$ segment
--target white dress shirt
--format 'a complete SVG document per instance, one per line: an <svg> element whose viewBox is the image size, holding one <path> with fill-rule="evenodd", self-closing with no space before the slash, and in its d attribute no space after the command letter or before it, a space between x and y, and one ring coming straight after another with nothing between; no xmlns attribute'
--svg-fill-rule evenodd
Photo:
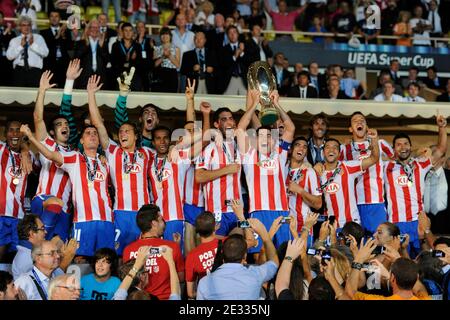
<svg viewBox="0 0 450 320"><path fill-rule="evenodd" d="M431 30L431 32L436 33L442 33L441 17L440 16L437 10L433 11L429 11L428 18L429 19L427 19L434 29ZM434 16L434 26L433 23L433 14Z"/></svg>
<svg viewBox="0 0 450 320"><path fill-rule="evenodd" d="M89 40L92 56L92 69L95 73L97 69L97 55L96 53L98 49L98 44L99 40L97 39L93 39L93 38L89 36Z"/></svg>
<svg viewBox="0 0 450 320"><path fill-rule="evenodd" d="M18 279L22 274L26 273L31 271L33 267L33 263L31 255L31 249L25 247L18 244L17 248L17 252L12 263L12 272L14 280Z"/></svg>
<svg viewBox="0 0 450 320"><path fill-rule="evenodd" d="M42 69L43 67L43 59L49 55L49 51L44 39L41 35L37 34L33 34L33 43L28 49L28 64L30 68L32 67ZM24 47L21 46L21 42L23 35L21 34L10 41L6 54L8 60L13 61L13 67L20 66L25 67L24 62L23 55ZM28 34L28 40L31 36L31 34Z"/></svg>
<svg viewBox="0 0 450 320"><path fill-rule="evenodd" d="M266 55L263 49L261 44L257 38L254 37L252 38L254 42L258 45L259 49L260 57L260 61L267 61Z"/></svg>
<svg viewBox="0 0 450 320"><path fill-rule="evenodd" d="M443 168L441 167L436 170L430 170L426 177L425 181L424 202L424 208L425 212L435 214L446 209L448 204L447 205L448 195L448 185Z"/></svg>
<svg viewBox="0 0 450 320"><path fill-rule="evenodd" d="M187 31L187 30L181 35L177 28L176 30L172 30L172 44L176 47L180 49L180 61L182 61L183 55L186 52L195 49L194 38L195 34L191 31Z"/></svg>
<svg viewBox="0 0 450 320"><path fill-rule="evenodd" d="M427 101L423 98L419 96L413 97L415 98L408 96L406 97L404 97L404 101L407 102L417 102L422 103Z"/></svg>
<svg viewBox="0 0 450 320"><path fill-rule="evenodd" d="M390 102L402 102L404 101L402 96L394 94L391 97ZM374 101L387 101L385 95L382 93L374 97Z"/></svg>
<svg viewBox="0 0 450 320"><path fill-rule="evenodd" d="M45 293L48 293L48 286L51 279L64 273L60 268L56 269L52 274L50 278L43 274L39 269L34 266L32 270L26 273L21 275L18 279L15 280L14 285L22 289L25 293L27 297L27 300L42 300L42 299L36 286L30 276L34 276L32 271L34 270L37 275L39 279L35 279L39 282L39 280Z"/></svg>
<svg viewBox="0 0 450 320"><path fill-rule="evenodd" d="M416 45L431 45L430 36L430 31L427 30L420 34L421 33L413 33L414 41L413 39L413 44ZM418 22L422 22L422 24L427 24L431 25L431 24L428 20L424 19L412 18L409 22L412 30L414 28L420 23Z"/></svg>
<svg viewBox="0 0 450 320"><path fill-rule="evenodd" d="M307 98L307 88L309 87L305 86L305 87L298 86L299 88L299 92L300 96L298 96L302 99Z"/></svg>

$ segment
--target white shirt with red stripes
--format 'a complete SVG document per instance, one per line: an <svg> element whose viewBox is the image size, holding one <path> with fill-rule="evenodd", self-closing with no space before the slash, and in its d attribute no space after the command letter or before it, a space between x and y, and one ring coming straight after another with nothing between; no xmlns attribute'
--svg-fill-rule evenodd
<svg viewBox="0 0 450 320"><path fill-rule="evenodd" d="M195 181L195 164L197 161L197 157L192 163L188 170L187 170L184 188L184 203L198 207L204 207L204 202L203 185Z"/></svg>
<svg viewBox="0 0 450 320"><path fill-rule="evenodd" d="M393 223L414 221L418 220L418 213L423 210L423 194L425 185L424 181L427 173L432 167L430 158L422 158L420 159L412 159L411 164L412 171L409 180L407 173L401 164L395 161L390 161L385 163L385 183L388 206L389 221Z"/></svg>
<svg viewBox="0 0 450 320"><path fill-rule="evenodd" d="M42 167L39 178L39 184L37 190L36 195L51 195L58 198L64 202L63 210L67 213L69 208L72 189L69 174L56 166L54 162L49 160L40 153L39 158ZM41 142L44 146L51 151L57 151L64 154L68 151L65 147L58 145L54 139L48 136Z"/></svg>
<svg viewBox="0 0 450 320"><path fill-rule="evenodd" d="M24 215L24 209L23 209L25 194L27 186L27 181L28 175L21 172L20 168L21 160L21 155L9 149L6 143L0 141L0 216L14 217L15 218L22 219ZM36 167L36 160L32 152L30 150L30 155L33 163ZM18 184L14 184L15 179L18 179Z"/></svg>
<svg viewBox="0 0 450 320"><path fill-rule="evenodd" d="M138 211L142 205L150 203L150 195L148 179L149 171L149 167L153 158L152 155L154 151L146 147L141 147L132 152L126 152L119 146L111 143L105 151L108 161L112 183L115 189L115 193L114 210L133 211Z"/></svg>
<svg viewBox="0 0 450 320"><path fill-rule="evenodd" d="M241 181L240 180L242 167L237 173L226 175L211 181L205 183L203 188L205 201L205 210L214 213L224 213L233 212L231 206L225 204L225 200L238 200L242 201ZM202 152L202 156L198 158L196 165L196 169L217 170L225 167L227 164L240 163L240 159L239 152L237 148L237 144L225 143L219 146L215 142L211 142ZM224 144L226 149L227 154L223 149Z"/></svg>
<svg viewBox="0 0 450 320"><path fill-rule="evenodd" d="M72 187L72 200L74 207L74 222L105 221L113 222L111 206L111 200L108 193L109 175L109 168L102 164L98 154L95 159L87 157L88 164L82 153L76 151L72 151L67 153L62 154L63 158L63 163L60 168L69 174ZM88 172L91 169L93 176L93 181L89 181ZM97 165L97 168L94 174L94 169Z"/></svg>
<svg viewBox="0 0 450 320"><path fill-rule="evenodd" d="M154 155L150 164L150 174L149 172L152 193L154 202L158 206L165 221L184 220L183 205L184 188L186 173L191 164L191 160L186 156L187 152L180 151L179 156L174 159L170 162L165 158L160 158Z"/></svg>
<svg viewBox="0 0 450 320"><path fill-rule="evenodd" d="M384 203L384 174L382 157L393 158L394 156L394 152L391 146L384 140L380 139L379 141L380 155L379 162L365 170L363 175L357 179L356 192L357 204L373 204ZM357 160L361 160L370 157L371 152L369 149L369 144L368 140L363 142L353 142L342 146L341 149L340 160L350 161Z"/></svg>
<svg viewBox="0 0 450 320"><path fill-rule="evenodd" d="M319 178L315 170L311 168L297 168L295 169L290 169L286 181L287 187L291 182L291 181L295 182L307 192L314 196L318 196L322 195L322 191L319 187L320 185ZM309 206L305 202L300 194L292 193L288 193L289 208L290 214L296 217L298 225L297 226L297 230L300 231L304 224L307 215L311 210Z"/></svg>
<svg viewBox="0 0 450 320"><path fill-rule="evenodd" d="M247 153L242 158L242 166L245 173L249 197L249 213L256 211L268 210L273 211L289 211L286 186L285 182L288 170L286 165L287 161L288 151L284 149L280 146L276 146L270 155L259 153L255 148L250 147Z"/></svg>
<svg viewBox="0 0 450 320"><path fill-rule="evenodd" d="M325 198L327 215L330 216L334 215L338 223L338 227L342 228L345 223L351 221L361 223L356 201L355 187L356 179L361 176L363 172L361 166L362 160L358 161L345 161L339 162L337 167L335 170L329 171L325 170L320 178L321 185L323 186L328 183L328 184L323 190ZM334 172L336 172L334 179L331 181Z"/></svg>

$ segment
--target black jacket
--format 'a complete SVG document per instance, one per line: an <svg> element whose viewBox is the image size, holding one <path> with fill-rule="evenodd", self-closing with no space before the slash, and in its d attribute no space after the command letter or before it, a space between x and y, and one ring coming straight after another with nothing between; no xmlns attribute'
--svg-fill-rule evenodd
<svg viewBox="0 0 450 320"><path fill-rule="evenodd" d="M224 92L228 86L232 76L235 68L239 67L239 76L243 79L245 87L247 85L247 81L246 77L247 69L246 69L244 57L238 57L235 62L233 58L234 54L231 45L227 43L219 53L220 60L219 64L221 69L219 75L217 75L218 85L218 93L220 94Z"/></svg>
<svg viewBox="0 0 450 320"><path fill-rule="evenodd" d="M80 76L76 81L75 87L85 89L89 78L91 75L96 74L100 76L103 83L106 79L106 75L107 71L106 67L109 61L108 44L105 40L102 47L98 42L96 53L97 68L94 73L92 62L92 53L90 43L89 41L82 40L76 42L74 48L75 54L74 58L79 58L81 61L81 67L83 70Z"/></svg>
<svg viewBox="0 0 450 320"><path fill-rule="evenodd" d="M255 39L251 38L245 42L245 60L248 67L251 63L258 61L260 61L260 49L258 45L254 40ZM263 42L261 45L267 59L273 57L273 53L271 49L268 44L268 42L265 46Z"/></svg>
<svg viewBox="0 0 450 320"><path fill-rule="evenodd" d="M199 64L196 49L185 52L183 55L182 61L180 69L181 74L185 75L187 78L196 80L196 86L195 90L197 90L199 77L205 79L208 92L211 94L216 92L215 75L215 71L217 68L217 61L216 56L213 50L205 48L205 72L194 71L193 69L195 65ZM207 73L206 70L207 67L213 67L213 73Z"/></svg>
<svg viewBox="0 0 450 320"><path fill-rule="evenodd" d="M351 99L351 97L347 96L343 90L339 90L339 92L337 98L338 99ZM330 96L328 91L324 93L323 93L321 97L320 98L326 99L330 99Z"/></svg>
<svg viewBox="0 0 450 320"><path fill-rule="evenodd" d="M318 96L317 92L315 88L309 85L307 87L306 94L306 98L317 98ZM296 97L300 98L300 90L299 86L295 86L291 87L288 93L288 97Z"/></svg>

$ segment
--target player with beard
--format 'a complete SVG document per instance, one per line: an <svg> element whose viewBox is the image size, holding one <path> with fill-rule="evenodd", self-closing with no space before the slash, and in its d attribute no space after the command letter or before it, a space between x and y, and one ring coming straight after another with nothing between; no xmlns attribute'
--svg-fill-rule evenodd
<svg viewBox="0 0 450 320"><path fill-rule="evenodd" d="M289 209L286 188L287 164L288 153L295 131L295 125L284 110L280 107L278 93L276 90L272 92L270 97L275 107L279 113L284 126L284 130L281 139L278 138L278 130L272 128L268 126L259 127L256 131L257 136L256 141L256 146L250 144L246 131L251 121L253 115L260 100L260 94L258 90L249 90L247 96L247 104L246 111L239 122L236 133L238 140L239 149L242 155L242 166L244 170L249 194L249 212L252 218L260 220L265 226L268 231L271 227L274 220L281 216L286 217L289 213ZM275 235L275 245L278 246L285 241L289 240L290 234L288 224L283 223ZM252 253L259 252L262 245L260 240L258 246L249 250ZM274 132L277 136L271 137Z"/></svg>
<svg viewBox="0 0 450 320"><path fill-rule="evenodd" d="M297 231L300 234L306 218L312 207L317 210L322 207L322 192L318 185L320 185L318 176L314 169L310 167L305 159L308 152L308 143L306 137L298 137L293 140L291 147L291 152L289 164L289 168L287 180L289 208L290 214L297 218Z"/></svg>
<svg viewBox="0 0 450 320"><path fill-rule="evenodd" d="M382 157L393 158L394 154L391 146L384 139L379 139L380 159L374 166L369 167L360 178L357 179L356 192L357 204L362 226L366 231L367 234L374 234L378 226L387 220L387 213L384 201L384 190L383 167ZM352 114L350 118L350 125L349 130L352 135L352 140L341 148L341 153L340 160L350 161L363 159L370 156L370 140L368 140L368 127L365 116L361 112L357 111Z"/></svg>
<svg viewBox="0 0 450 320"><path fill-rule="evenodd" d="M88 99L90 116L92 124L97 128L101 145L107 157L113 186L115 190L114 215L114 219L116 234L116 249L118 254L121 255L125 247L139 237L140 231L136 223L136 218L137 212L142 205L150 203L150 197L148 181L149 175L149 168L153 159L153 150L146 147L138 147L138 132L136 126L130 122L126 122L121 125L118 131L119 145L111 142L96 102L95 93L101 88L102 84L99 84L100 78L94 76L95 88L89 92Z"/></svg>
<svg viewBox="0 0 450 320"><path fill-rule="evenodd" d="M338 228L342 228L346 222L352 221L360 223L360 218L356 201L356 192L354 186L357 178L361 176L365 170L379 161L379 145L377 131L369 128L367 136L371 139L370 148L371 152L369 157L352 161L339 161L340 151L340 144L338 140L330 138L325 141L324 148L324 154L325 160L323 172L319 173L320 179L320 188L324 194L326 206L326 212L328 216L335 216Z"/></svg>
<svg viewBox="0 0 450 320"><path fill-rule="evenodd" d="M435 151L432 156L426 155L419 158L414 158L410 155L412 146L410 137L404 133L399 133L393 138L393 143L396 159L385 163L384 168L384 178L387 200L387 206L389 217L389 221L397 225L400 229L401 233L409 235L410 242L409 246L410 256L414 257L420 250L420 242L418 234L418 215L423 209L423 204L424 180L426 175L432 167L433 163L439 160L447 151L447 120L441 115L437 115L436 122L439 128L438 144Z"/></svg>
<svg viewBox="0 0 450 320"><path fill-rule="evenodd" d="M308 140L308 148L309 150L307 158L310 163L314 166L316 164L324 161L324 157L323 152L325 140L326 139L329 127L329 122L327 118L324 114L319 114L313 116L310 121L310 136Z"/></svg>
<svg viewBox="0 0 450 320"><path fill-rule="evenodd" d="M6 124L6 142L0 141L0 262L2 262L5 254L8 252L15 252L19 241L18 237L17 228L18 221L24 217L24 200L27 187L27 180L30 170L25 170L24 166L25 159L31 159L34 169L38 166L31 151L23 146L22 134L20 131L21 121L9 120Z"/></svg>

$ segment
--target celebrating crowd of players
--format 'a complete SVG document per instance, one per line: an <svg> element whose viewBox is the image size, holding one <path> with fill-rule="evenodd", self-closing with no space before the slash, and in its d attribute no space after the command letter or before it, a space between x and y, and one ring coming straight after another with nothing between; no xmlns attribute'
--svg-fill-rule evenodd
<svg viewBox="0 0 450 320"><path fill-rule="evenodd" d="M213 112L210 103L201 102L202 126L197 125L194 99L195 83L188 83L186 90L186 120L184 130L179 131L160 125L156 105L148 104L141 108L138 127L128 117L126 104L132 73L118 80L120 90L115 109L116 140L111 139L112 132L106 128L96 103L96 92L101 89L100 77L93 76L88 80L87 90L89 114L80 133L71 110L72 89L74 81L81 73L79 60L72 60L69 66L59 115L49 121L43 120L45 92L53 86L51 72L44 72L41 78L34 113L34 132L19 120L7 121L6 142L0 142L0 261L22 247L33 247L18 232L18 226L25 216L24 199L29 174L39 171L39 184L31 205L31 213L38 216L47 241L57 236L64 242L73 238L76 242L75 263L91 262L98 250L106 248L115 250L125 264L141 256L141 248L164 248L164 253L155 250L142 260L149 278L143 289L161 299L169 299L172 284L168 281L173 264L181 281L186 280L188 297L195 298L198 279L206 275L216 262L217 248L231 246L237 234L245 240L248 261L257 264L269 260L272 252L268 239L278 248L284 243L300 236L305 238L305 251L320 234L313 226L319 220L332 231L323 243L326 248L348 223L358 223L368 238L379 231L380 226L388 222L396 226L409 244L407 254L414 259L422 248L420 218L423 213L424 180L427 173L445 154L447 149L446 119L438 114L436 121L439 128L438 142L432 150L424 150L416 157L412 157L412 144L408 134L398 133L391 144L379 138L376 129L369 128L363 113L355 112L350 118L351 140L345 144L326 136L327 119L320 115L312 119L312 138L295 136L295 125L280 105L278 93L274 90L270 97L279 114L279 120L272 126L262 126L256 114L259 97L258 90L248 90L245 112L238 123L229 109L221 108ZM206 281L199 288L199 298L214 298ZM23 274L34 270L32 265L18 266ZM203 230L213 216L213 231ZM30 150L30 144L39 151L36 157ZM134 266L131 272L134 278L137 271ZM172 259L167 258L167 252L172 253Z"/></svg>

